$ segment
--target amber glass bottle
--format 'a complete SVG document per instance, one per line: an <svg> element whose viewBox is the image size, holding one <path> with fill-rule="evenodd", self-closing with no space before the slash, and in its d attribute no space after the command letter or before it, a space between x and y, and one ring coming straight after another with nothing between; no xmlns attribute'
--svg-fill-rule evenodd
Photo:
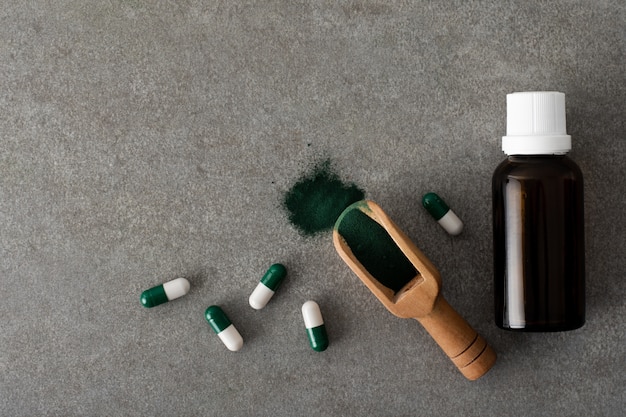
<svg viewBox="0 0 626 417"><path fill-rule="evenodd" d="M495 319L498 326L504 329L522 331L562 331L581 327L585 320L585 287L583 178L579 167L565 155L571 148L571 139L565 132L565 102L563 93L549 92L526 92L507 95L507 135L503 139L503 150L509 157L495 169L492 182L493 200Z"/></svg>

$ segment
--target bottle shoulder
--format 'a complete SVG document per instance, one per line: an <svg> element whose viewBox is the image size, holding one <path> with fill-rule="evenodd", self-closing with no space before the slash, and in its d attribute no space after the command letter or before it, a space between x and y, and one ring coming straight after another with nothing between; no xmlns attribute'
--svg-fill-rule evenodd
<svg viewBox="0 0 626 417"><path fill-rule="evenodd" d="M530 178L561 177L582 180L582 172L576 163L568 157L564 155L561 156L547 155L531 156L510 156L499 164L494 173L494 178L506 176L509 177Z"/></svg>

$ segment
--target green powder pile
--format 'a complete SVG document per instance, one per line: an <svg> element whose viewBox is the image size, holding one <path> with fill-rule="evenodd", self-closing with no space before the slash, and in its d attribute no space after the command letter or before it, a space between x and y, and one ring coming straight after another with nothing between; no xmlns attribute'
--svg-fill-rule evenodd
<svg viewBox="0 0 626 417"><path fill-rule="evenodd" d="M289 221L305 235L311 236L323 231L331 229L343 210L351 204L364 198L364 192L353 184L344 184L332 170L331 162L327 160L316 165L311 172L303 176L285 195L283 204L289 215Z"/></svg>
<svg viewBox="0 0 626 417"><path fill-rule="evenodd" d="M383 285L397 292L406 284L417 275L417 271L395 243L385 229L356 207L347 210L337 225L337 230L346 242L355 257L371 275Z"/></svg>

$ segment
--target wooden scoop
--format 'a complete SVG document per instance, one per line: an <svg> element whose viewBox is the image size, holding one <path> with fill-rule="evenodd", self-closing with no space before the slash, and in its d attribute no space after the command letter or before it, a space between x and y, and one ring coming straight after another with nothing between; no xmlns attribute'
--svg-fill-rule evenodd
<svg viewBox="0 0 626 417"><path fill-rule="evenodd" d="M393 222L376 203L369 201L361 201L351 205L344 211L335 224L333 235L334 244L340 256L370 290L391 313L402 318L414 318L418 320L467 379L476 380L486 373L495 363L496 353L486 342L447 302L440 293L441 281L439 272L429 260L401 230ZM351 210L359 210L385 230L392 241L412 265L416 275L412 278L408 275L407 282L402 287L403 281L392 285L396 290L389 288L387 277L383 277L379 269L376 273L379 275L376 279L362 264L372 264L361 252L359 261L346 240L340 233L347 216L351 216ZM385 262L385 255L368 252L369 257L383 256L380 262ZM378 225L365 223L364 228L378 229ZM364 239L373 239L369 233ZM359 246L352 241L354 247Z"/></svg>

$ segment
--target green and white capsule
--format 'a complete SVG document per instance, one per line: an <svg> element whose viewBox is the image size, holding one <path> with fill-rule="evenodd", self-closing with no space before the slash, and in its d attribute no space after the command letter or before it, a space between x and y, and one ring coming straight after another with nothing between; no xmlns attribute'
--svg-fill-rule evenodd
<svg viewBox="0 0 626 417"><path fill-rule="evenodd" d="M463 229L463 223L459 218L437 194L432 192L424 195L422 200L422 204L435 220L451 235L455 236L461 233Z"/></svg>
<svg viewBox="0 0 626 417"><path fill-rule="evenodd" d="M311 300L304 303L302 307L302 313L310 345L313 350L320 352L326 350L329 344L327 333L319 306L316 302Z"/></svg>
<svg viewBox="0 0 626 417"><path fill-rule="evenodd" d="M190 289L190 284L186 278L178 278L149 289L142 292L140 299L143 306L149 308L168 302L186 295Z"/></svg>
<svg viewBox="0 0 626 417"><path fill-rule="evenodd" d="M237 351L241 349L243 345L243 338L221 308L215 304L206 309L205 313L205 317L213 330L218 336L227 348L231 351Z"/></svg>
<svg viewBox="0 0 626 417"><path fill-rule="evenodd" d="M249 301L250 306L257 310L264 308L277 290L287 273L285 266L279 263L270 266L250 296Z"/></svg>

